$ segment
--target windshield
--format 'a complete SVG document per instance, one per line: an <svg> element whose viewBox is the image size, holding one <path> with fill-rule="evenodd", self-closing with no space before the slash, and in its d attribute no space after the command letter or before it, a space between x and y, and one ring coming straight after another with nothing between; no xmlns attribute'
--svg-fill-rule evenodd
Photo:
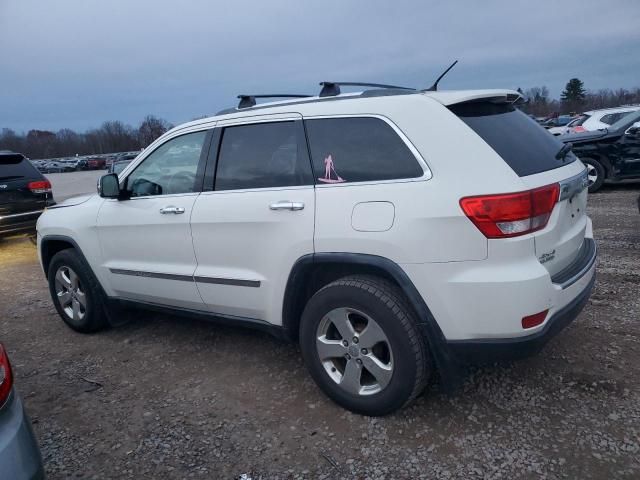
<svg viewBox="0 0 640 480"><path fill-rule="evenodd" d="M608 129L610 131L615 131L621 129L626 129L632 124L640 120L640 111L634 111L636 112L631 112L623 117L619 120L611 125Z"/></svg>

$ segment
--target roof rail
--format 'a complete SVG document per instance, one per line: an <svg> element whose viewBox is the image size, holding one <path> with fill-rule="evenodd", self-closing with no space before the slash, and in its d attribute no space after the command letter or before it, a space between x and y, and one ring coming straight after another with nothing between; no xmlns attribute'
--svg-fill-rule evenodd
<svg viewBox="0 0 640 480"><path fill-rule="evenodd" d="M371 83L355 82L325 82L320 82L320 84L323 87L318 97L336 96L341 93L340 86L358 86L379 88L388 89L415 90L414 88L391 85Z"/></svg>
<svg viewBox="0 0 640 480"><path fill-rule="evenodd" d="M256 98L304 98L311 97L311 95L291 94L270 94L250 95L246 95L242 94L237 97L240 101L237 107L239 109L248 108L256 105Z"/></svg>

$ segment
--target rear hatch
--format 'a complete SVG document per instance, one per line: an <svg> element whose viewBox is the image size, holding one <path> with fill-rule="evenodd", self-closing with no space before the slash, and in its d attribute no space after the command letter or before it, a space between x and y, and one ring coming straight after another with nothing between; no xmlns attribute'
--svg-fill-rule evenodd
<svg viewBox="0 0 640 480"><path fill-rule="evenodd" d="M19 154L0 153L0 216L42 210L46 205L47 199L50 193L43 192L44 188L40 183L47 181L26 158Z"/></svg>
<svg viewBox="0 0 640 480"><path fill-rule="evenodd" d="M552 277L558 275L576 261L583 247L587 224L586 207L587 203L586 172L583 166L571 152L560 154L564 144L511 104L503 101L481 100L450 105L449 109L463 121L491 147L521 179L525 186L523 190L532 189L558 184L557 202L552 210L545 227L530 234L534 237L535 252L540 262L549 272Z"/></svg>

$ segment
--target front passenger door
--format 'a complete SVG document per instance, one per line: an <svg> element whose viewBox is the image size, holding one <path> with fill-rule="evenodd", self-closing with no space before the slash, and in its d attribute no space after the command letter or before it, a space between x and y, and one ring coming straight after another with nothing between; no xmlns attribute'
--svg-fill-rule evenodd
<svg viewBox="0 0 640 480"><path fill-rule="evenodd" d="M111 290L120 298L156 304L202 310L203 304L193 279L196 263L191 237L190 218L194 203L201 189L209 135L207 131L198 131L177 136L166 141L145 158L124 178L124 186L130 198L119 200L113 199L105 200L98 213L97 226L103 257L102 269L105 276L110 279Z"/></svg>

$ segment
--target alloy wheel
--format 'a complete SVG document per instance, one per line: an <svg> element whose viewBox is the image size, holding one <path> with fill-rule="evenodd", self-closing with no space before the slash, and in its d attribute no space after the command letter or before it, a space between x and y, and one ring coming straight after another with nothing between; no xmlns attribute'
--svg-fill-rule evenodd
<svg viewBox="0 0 640 480"><path fill-rule="evenodd" d="M87 308L87 298L85 292L78 276L70 267L62 265L58 269L55 276L55 290L60 306L64 312L71 320L78 321L82 320L86 314Z"/></svg>
<svg viewBox="0 0 640 480"><path fill-rule="evenodd" d="M320 322L317 329L316 346L318 356L326 372L332 380L347 392L356 395L369 395L381 392L389 383L393 374L393 356L390 342L379 324L367 314L352 308L337 308L327 313Z"/></svg>
<svg viewBox="0 0 640 480"><path fill-rule="evenodd" d="M592 165L590 164L586 164L587 169L587 173L588 185L589 186L593 185L596 182L598 178L598 172L596 168Z"/></svg>

